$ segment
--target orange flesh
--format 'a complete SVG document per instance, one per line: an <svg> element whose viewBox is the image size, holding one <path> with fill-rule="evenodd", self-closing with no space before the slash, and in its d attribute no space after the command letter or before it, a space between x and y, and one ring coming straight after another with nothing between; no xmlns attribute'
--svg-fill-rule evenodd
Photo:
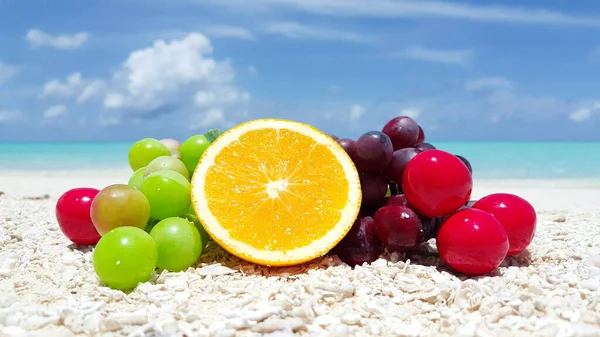
<svg viewBox="0 0 600 337"><path fill-rule="evenodd" d="M317 144L313 139L290 130L267 128L247 132L220 152L215 159L215 164L207 171L205 190L209 209L216 218L220 220L220 225L228 231L232 239L245 243L259 250L286 251L305 246L327 234L341 220L341 211L346 207L348 196L348 184L343 167L326 145ZM327 177L321 172L328 172Z"/></svg>

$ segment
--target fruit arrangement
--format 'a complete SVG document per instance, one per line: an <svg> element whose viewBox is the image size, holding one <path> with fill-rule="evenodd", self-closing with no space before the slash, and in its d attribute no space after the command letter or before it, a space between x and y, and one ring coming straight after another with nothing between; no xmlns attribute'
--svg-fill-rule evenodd
<svg viewBox="0 0 600 337"><path fill-rule="evenodd" d="M360 176L362 192L361 211L349 233L333 250L344 262L353 265L372 262L379 257L384 250L400 252L414 251L426 241L435 238L441 260L456 271L471 276L486 274L496 269L507 256L514 256L525 250L534 237L536 225L536 212L529 202L518 196L506 193L497 193L486 196L477 201L470 199L473 185L471 164L466 158L437 149L431 143L426 143L423 129L409 116L399 116L386 123L380 131L368 131L355 140L330 135L344 148L355 164Z"/></svg>
<svg viewBox="0 0 600 337"><path fill-rule="evenodd" d="M389 121L382 130L366 132L356 140L328 135L309 125L293 121L274 119L261 119L243 123L222 133L217 129L193 136L181 143L173 139L146 138L133 143L127 157L133 173L126 184L114 184L99 190L91 188L75 188L63 193L56 205L56 218L64 235L78 245L96 245L93 254L94 268L100 280L109 287L125 291L149 280L154 270L183 271L193 266L211 240L228 252L244 260L268 266L287 266L306 262L328 253L334 253L350 265L369 263L379 258L384 250L405 252L414 250L427 241L435 237L441 259L454 270L469 275L482 275L495 270L505 257L518 254L528 246L535 232L536 212L527 201L515 195L503 193L489 195L477 201L470 200L473 182L471 164L463 157L440 150L426 142L422 128L410 117L400 116Z"/></svg>
<svg viewBox="0 0 600 337"><path fill-rule="evenodd" d="M190 137L182 144L172 139L159 140L151 138L142 139L133 144L128 154L129 164L133 172L127 184L113 184L100 190L88 187L74 188L66 192L58 199L55 210L57 221L64 235L73 242L80 245L96 245L93 254L94 269L101 281L110 287L122 290L132 289L140 282L148 281L156 268L172 271L186 270L196 262L210 239L191 207L190 178L203 152L221 132L215 129L203 134Z"/></svg>

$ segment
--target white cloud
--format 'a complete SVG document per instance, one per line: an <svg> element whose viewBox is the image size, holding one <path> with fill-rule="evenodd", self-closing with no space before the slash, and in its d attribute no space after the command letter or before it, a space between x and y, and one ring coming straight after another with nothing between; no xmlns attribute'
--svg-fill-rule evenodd
<svg viewBox="0 0 600 337"><path fill-rule="evenodd" d="M589 106L580 108L570 113L568 117L571 121L576 122L583 122L588 120L592 118L593 114L598 113L600 110L600 103L595 103Z"/></svg>
<svg viewBox="0 0 600 337"><path fill-rule="evenodd" d="M600 27L600 18L572 15L558 11L512 6L486 5L426 0L418 1L384 0L257 0L250 1L243 0L194 0L198 3L206 3L228 7L233 10L246 12L253 9L266 9L287 8L314 14L343 17L392 18L434 18L457 19L473 21L514 23L551 25L562 25L596 27Z"/></svg>
<svg viewBox="0 0 600 337"><path fill-rule="evenodd" d="M234 108L250 101L250 94L237 88L234 83L235 73L230 63L226 61L219 61L211 57L212 49L210 42L203 34L191 33L181 38L168 41L158 40L149 47L133 51L117 70L107 79L86 80L80 73L71 74L65 81L53 80L44 85L44 96L69 97L80 103L96 99L101 102L105 110L111 111L110 115L104 114L99 123L106 125L121 121L123 113L152 116L184 106L196 105L206 111L206 121L201 123L224 123L226 109Z"/></svg>
<svg viewBox="0 0 600 337"><path fill-rule="evenodd" d="M211 108L202 114L192 117L192 121L190 124L190 129L196 129L207 128L213 126L222 125L226 124L225 115L222 109L215 108Z"/></svg>
<svg viewBox="0 0 600 337"><path fill-rule="evenodd" d="M352 105L350 110L349 119L352 122L356 122L364 115L366 111L365 108L361 105L356 104Z"/></svg>
<svg viewBox="0 0 600 337"><path fill-rule="evenodd" d="M430 62L446 64L453 64L462 65L467 63L473 58L473 51L466 49L433 49L420 46L410 46L399 54L400 57Z"/></svg>
<svg viewBox="0 0 600 337"><path fill-rule="evenodd" d="M365 42L369 40L357 33L350 32L327 28L306 26L295 22L277 22L266 25L265 30L267 33L284 36L288 38L299 39L326 40L334 40L352 42Z"/></svg>
<svg viewBox="0 0 600 337"><path fill-rule="evenodd" d="M403 116L407 116L413 119L418 119L421 114L421 110L417 108L404 108L406 109L402 109L399 115Z"/></svg>
<svg viewBox="0 0 600 337"><path fill-rule="evenodd" d="M242 27L235 26L221 25L215 25L213 26L209 26L204 29L207 35L214 37L235 38L247 40L253 40L254 38L253 34L248 30Z"/></svg>
<svg viewBox="0 0 600 337"><path fill-rule="evenodd" d="M212 52L212 47L209 40L202 34L192 33L181 39L167 42L162 40L154 42L153 46L132 52L121 68L113 76L114 82L111 88L115 90L105 101L105 108L132 108L143 112L158 109L176 100L177 96L191 90L196 91L195 102L200 106L214 105L219 107L249 100L249 93L241 92L232 85L234 78L234 71L229 63L217 61L209 56Z"/></svg>
<svg viewBox="0 0 600 337"><path fill-rule="evenodd" d="M47 82L44 86L42 94L45 98L47 96L64 97L69 97L73 95L75 90L80 86L82 81L80 73L76 72L67 77L67 79L64 83L57 79Z"/></svg>
<svg viewBox="0 0 600 337"><path fill-rule="evenodd" d="M118 116L111 115L107 114L101 114L98 118L98 124L102 126L106 126L117 125L121 123L121 118Z"/></svg>
<svg viewBox="0 0 600 337"><path fill-rule="evenodd" d="M37 29L30 29L26 35L26 39L32 47L50 47L58 49L75 49L80 47L88 40L89 36L87 32L80 32L72 34L52 35Z"/></svg>
<svg viewBox="0 0 600 337"><path fill-rule="evenodd" d="M56 79L49 81L44 85L42 92L42 97L74 98L77 103L84 103L94 98L100 97L104 89L104 83L99 80L84 80L82 76L78 71L68 76L65 81L63 81Z"/></svg>
<svg viewBox="0 0 600 337"><path fill-rule="evenodd" d="M0 124L6 124L14 122L20 120L22 116L22 112L18 110L0 110Z"/></svg>
<svg viewBox="0 0 600 337"><path fill-rule="evenodd" d="M19 70L18 67L9 65L2 62L0 62L0 85L4 84L5 83L17 74Z"/></svg>
<svg viewBox="0 0 600 337"><path fill-rule="evenodd" d="M327 89L328 93L334 95L338 94L342 92L342 87L337 85L330 85Z"/></svg>
<svg viewBox="0 0 600 337"><path fill-rule="evenodd" d="M507 90L513 90L514 86L513 82L507 79L500 77L484 77L470 80L465 83L465 90L474 92L484 90L500 90L498 89Z"/></svg>
<svg viewBox="0 0 600 337"><path fill-rule="evenodd" d="M58 117L67 113L67 109L65 105L54 105L45 110L43 115L45 119L50 119Z"/></svg>

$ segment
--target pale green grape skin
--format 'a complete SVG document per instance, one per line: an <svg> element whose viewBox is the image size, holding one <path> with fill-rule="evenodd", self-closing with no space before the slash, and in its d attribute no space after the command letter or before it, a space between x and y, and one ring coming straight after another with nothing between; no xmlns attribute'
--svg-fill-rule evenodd
<svg viewBox="0 0 600 337"><path fill-rule="evenodd" d="M129 290L133 289L140 283L146 282L150 280L156 267L157 259L157 247L152 237L145 231L136 227L128 227L115 228L104 235L97 244L93 253L93 264L95 272L101 281L108 287L119 290Z"/></svg>
<svg viewBox="0 0 600 337"><path fill-rule="evenodd" d="M154 159L147 165L143 174L145 177L152 173L162 170L171 170L179 173L185 177L189 182L190 178L189 173L184 163L180 160L174 157L170 156L162 156Z"/></svg>
<svg viewBox="0 0 600 337"><path fill-rule="evenodd" d="M150 174L144 180L140 190L146 197L150 204L150 217L157 220L161 220L170 217L176 217L186 213L191 203L190 190L190 183L182 174L169 170L161 170Z"/></svg>
<svg viewBox="0 0 600 337"><path fill-rule="evenodd" d="M145 167L144 167L137 169L131 176L128 182L128 185L139 190L143 181L144 177Z"/></svg>
<svg viewBox="0 0 600 337"><path fill-rule="evenodd" d="M144 229L150 217L151 210L149 201L141 191L130 186L122 184L115 184L106 187L99 192L92 202L90 210L90 215L93 223L97 231L102 235L117 227L130 226Z"/></svg>
<svg viewBox="0 0 600 337"><path fill-rule="evenodd" d="M170 217L162 220L156 224L150 232L150 236L152 236L157 247L157 268L164 269L173 272L183 271L194 265L201 254L204 246L202 239L195 226L187 220L179 217Z"/></svg>
<svg viewBox="0 0 600 337"><path fill-rule="evenodd" d="M203 135L196 135L188 138L182 145L180 155L181 153L181 160L186 166L191 177L192 176L200 159L202 155L206 149L210 144L207 138Z"/></svg>
<svg viewBox="0 0 600 337"><path fill-rule="evenodd" d="M158 157L163 156L170 156L171 153L167 147L162 143L156 139L152 138L145 138L140 140L133 144L129 151L128 156L129 164L132 170L135 171L140 168L147 166L151 161Z"/></svg>
<svg viewBox="0 0 600 337"><path fill-rule="evenodd" d="M208 233L202 225L198 218L194 215L189 213L187 213L181 216L184 218L188 220L189 222L193 224L198 231L202 239L202 246L205 247L210 239L210 237Z"/></svg>
<svg viewBox="0 0 600 337"><path fill-rule="evenodd" d="M178 141L174 139L170 138L165 138L167 139L161 139L160 142L164 144L169 150L172 156L176 158L180 159L180 152L182 144Z"/></svg>

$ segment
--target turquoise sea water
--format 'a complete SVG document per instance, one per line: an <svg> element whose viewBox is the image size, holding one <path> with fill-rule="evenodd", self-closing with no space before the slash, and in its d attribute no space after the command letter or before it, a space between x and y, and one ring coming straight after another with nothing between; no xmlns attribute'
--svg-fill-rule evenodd
<svg viewBox="0 0 600 337"><path fill-rule="evenodd" d="M543 179L600 178L600 142L437 142L433 144L443 150L462 155L470 161L474 170L474 179L525 179L538 178ZM95 169L127 167L127 153L132 143L0 143L0 170L36 170Z"/></svg>

